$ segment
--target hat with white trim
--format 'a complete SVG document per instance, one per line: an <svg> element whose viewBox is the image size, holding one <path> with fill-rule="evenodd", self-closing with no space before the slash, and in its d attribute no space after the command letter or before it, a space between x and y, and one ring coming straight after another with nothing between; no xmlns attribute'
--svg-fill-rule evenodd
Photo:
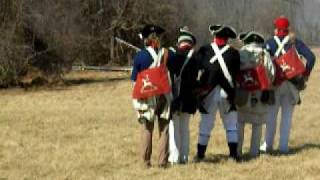
<svg viewBox="0 0 320 180"><path fill-rule="evenodd" d="M233 27L225 25L219 24L214 24L216 25L211 25L209 26L209 30L211 34L218 37L229 38L235 39L237 36L236 30Z"/></svg>

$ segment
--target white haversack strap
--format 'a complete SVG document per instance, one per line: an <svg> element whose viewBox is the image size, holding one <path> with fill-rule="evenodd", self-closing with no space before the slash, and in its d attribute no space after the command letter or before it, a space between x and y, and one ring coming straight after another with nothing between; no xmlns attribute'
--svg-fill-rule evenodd
<svg viewBox="0 0 320 180"><path fill-rule="evenodd" d="M180 95L181 79L182 73L186 65L187 65L191 58L194 52L194 49L191 49L188 53L185 61L181 69L178 77L175 76L175 82L177 86L177 92L178 96Z"/></svg>
<svg viewBox="0 0 320 180"><path fill-rule="evenodd" d="M164 50L162 49L160 50L158 54L157 54L153 48L149 46L149 47L146 48L146 49L150 54L152 56L153 62L150 67L151 68L160 66L161 62L161 59L164 53Z"/></svg>
<svg viewBox="0 0 320 180"><path fill-rule="evenodd" d="M231 47L227 45L220 50L217 45L216 43L212 43L211 46L215 53L215 55L212 59L211 57L210 63L213 64L217 59L218 61L220 66L225 77L228 81L231 87L233 88L234 86L232 80L232 78L228 69L225 63L224 59L222 55Z"/></svg>
<svg viewBox="0 0 320 180"><path fill-rule="evenodd" d="M275 54L276 58L277 57L281 54L279 53L284 54L287 52L284 50L284 46L289 42L290 38L290 36L286 36L283 40L282 43L279 38L280 37L274 36L274 40L276 41L278 48Z"/></svg>
<svg viewBox="0 0 320 180"><path fill-rule="evenodd" d="M223 54L231 47L228 45L224 46L221 50L219 49L216 43L212 43L211 45L214 51L215 52L215 56L210 59L210 63L212 64L216 61L217 61L220 55L222 58L222 54ZM217 53L215 49L215 48L213 48L214 45L216 47L217 51Z"/></svg>
<svg viewBox="0 0 320 180"><path fill-rule="evenodd" d="M181 75L185 67L189 62L194 52L194 49L191 49L187 55L186 59L180 71L179 77L181 77Z"/></svg>
<svg viewBox="0 0 320 180"><path fill-rule="evenodd" d="M169 51L170 50L175 53L176 53L176 49L172 48L174 47L169 47Z"/></svg>

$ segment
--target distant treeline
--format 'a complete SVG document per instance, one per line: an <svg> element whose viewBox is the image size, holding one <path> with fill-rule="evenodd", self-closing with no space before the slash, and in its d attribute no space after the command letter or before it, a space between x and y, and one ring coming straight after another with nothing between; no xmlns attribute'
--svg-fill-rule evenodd
<svg viewBox="0 0 320 180"><path fill-rule="evenodd" d="M135 52L125 47L119 46L114 40L115 35L138 46L143 46L137 35L144 24L153 23L163 26L167 31L164 38L165 45L170 46L175 44L178 27L188 25L196 35L201 44L209 41L208 25L214 23L224 23L234 26L238 31L255 30L269 36L273 30L272 22L274 18L282 14L287 16L291 19L293 28L298 35L310 43L315 44L320 42L320 33L319 13L315 13L320 7L318 0L235 0L201 0L197 1L191 0L74 0L70 1L62 0L43 0L39 1L29 0L0 0L0 86L18 85L25 76L39 76L50 81L59 80L64 71L68 71L73 63L96 65L103 65L112 64L123 65L127 63L126 59L130 58Z"/></svg>

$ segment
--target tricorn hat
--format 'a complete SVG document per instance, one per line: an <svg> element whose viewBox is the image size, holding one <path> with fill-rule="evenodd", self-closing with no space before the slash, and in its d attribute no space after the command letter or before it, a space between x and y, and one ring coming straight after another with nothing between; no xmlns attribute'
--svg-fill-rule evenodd
<svg viewBox="0 0 320 180"><path fill-rule="evenodd" d="M248 44L253 42L261 44L264 43L265 39L264 41L264 36L261 34L254 31L250 31L248 32L244 32L239 34L239 40L241 40L244 44Z"/></svg>
<svg viewBox="0 0 320 180"><path fill-rule="evenodd" d="M225 25L219 24L214 24L216 25L211 25L209 26L209 30L211 34L219 37L230 38L235 39L237 36L236 30L233 27Z"/></svg>
<svg viewBox="0 0 320 180"><path fill-rule="evenodd" d="M156 25L150 24L146 25L145 26L141 31L139 34L139 36L142 40L143 39L147 38L150 34L155 33L157 34L155 35L159 35L165 32L165 30L161 27Z"/></svg>

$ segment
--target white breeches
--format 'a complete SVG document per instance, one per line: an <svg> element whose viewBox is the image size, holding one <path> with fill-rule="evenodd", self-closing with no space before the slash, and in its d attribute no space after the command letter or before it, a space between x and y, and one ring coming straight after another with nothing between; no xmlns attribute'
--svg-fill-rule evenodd
<svg viewBox="0 0 320 180"><path fill-rule="evenodd" d="M251 124L252 128L251 142L250 147L250 152L249 152L251 156L258 156L259 154L259 150L260 142L262 134L262 124ZM244 133L245 123L243 122L238 122L239 141L238 146L238 152L240 156L242 153L242 148L244 140Z"/></svg>
<svg viewBox="0 0 320 180"><path fill-rule="evenodd" d="M237 121L237 112L233 111L232 112L228 112L230 106L226 98L221 98L220 89L221 88L215 88L208 96L205 100L205 104L210 104L207 108L208 114L201 114L200 124L199 131L199 136L198 143L202 145L207 145L209 141L211 132L214 126L217 111L219 110L220 114L220 116L222 119L224 127L226 131L227 141L230 143L236 143L238 142Z"/></svg>
<svg viewBox="0 0 320 180"><path fill-rule="evenodd" d="M279 148L280 152L286 153L289 151L288 146L289 137L290 133L292 119L295 105L293 97L291 93L286 89L284 85L282 85L277 89L275 93L276 97L276 101L274 105L268 107L268 112L266 128L266 150L269 151L273 149L274 140L276 132L277 124L277 116L280 109L281 109L280 130L280 135Z"/></svg>
<svg viewBox="0 0 320 180"><path fill-rule="evenodd" d="M240 108L238 114L238 134L239 138L238 149L238 154L240 155L242 154L242 150L244 139L244 132L245 124L250 124L252 127L251 139L250 150L249 154L254 157L259 155L259 151L260 143L262 135L262 125L265 124L267 117L267 113L256 113L242 112ZM263 107L267 109L267 106Z"/></svg>
<svg viewBox="0 0 320 180"><path fill-rule="evenodd" d="M156 111L161 111L157 114L159 117L160 118L167 119L169 120L170 115L170 111L171 105L170 107L171 101L172 99L171 94L167 94L163 96L151 97L145 100L132 99L133 106L138 118L144 117L145 118L149 121L154 121L155 117L156 119ZM161 98L165 98L166 103L162 109L161 110L157 109L156 109L159 103L159 101Z"/></svg>
<svg viewBox="0 0 320 180"><path fill-rule="evenodd" d="M174 113L172 119L169 124L169 162L174 163L184 163L188 162L189 148L189 123L190 117L191 115L187 113L178 113L180 114Z"/></svg>
<svg viewBox="0 0 320 180"><path fill-rule="evenodd" d="M146 100L142 100L134 99L132 100L133 106L136 112L138 118L143 117L144 117L150 121L154 121L155 115L155 109L157 102L155 97L151 97Z"/></svg>

